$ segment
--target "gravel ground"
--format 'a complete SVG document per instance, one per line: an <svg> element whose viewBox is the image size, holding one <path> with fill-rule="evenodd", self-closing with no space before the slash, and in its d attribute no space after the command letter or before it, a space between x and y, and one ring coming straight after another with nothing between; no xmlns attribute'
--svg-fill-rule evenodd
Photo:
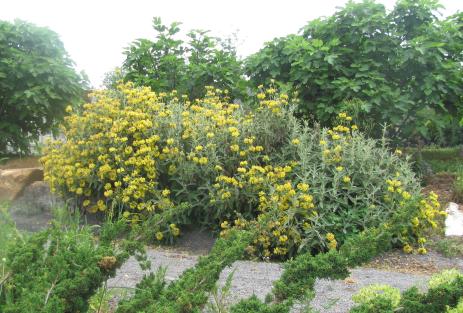
<svg viewBox="0 0 463 313"><path fill-rule="evenodd" d="M310 305L316 312L331 313L346 313L354 304L350 298L361 288L373 284L388 284L403 290L413 286L424 289L431 273L442 269L455 267L463 271L463 259L449 259L433 253L424 256L418 255L412 256L410 268L416 267L414 263L433 264L432 271L424 271L410 270L410 272L399 272L392 266L392 270L381 268L370 268L377 263L373 262L369 266L353 269L350 277L345 280L333 280L321 279L316 281L315 288L315 296ZM248 261L237 261L230 267L225 269L221 274L218 283L219 289L223 286L229 274L234 270L230 293L224 300L225 303L235 303L254 294L261 299L264 300L266 294L271 290L273 281L279 278L282 272L281 264L275 263L256 262ZM195 265L199 256L185 253L162 250L162 249L149 249L148 255L152 263L152 270L156 270L160 266L167 267L166 280L171 281L179 277L183 271ZM108 288L133 288L142 277L144 273L139 267L137 262L132 258L120 268L115 278L108 280ZM403 267L407 267L403 260L405 256L399 252L393 252L381 257L386 260L399 259ZM298 304L293 308L292 313L305 312L303 304Z"/></svg>
<svg viewBox="0 0 463 313"><path fill-rule="evenodd" d="M345 280L317 280L315 286L315 296L310 305L316 312L331 313L339 313L348 312L353 305L351 298L360 288L372 284L388 284L404 290L412 286L424 287L431 274L446 268L457 268L463 271L463 258L450 259L431 251L428 255L406 255L399 251L393 251L380 256L362 268L353 269L349 278ZM199 255L206 255L214 243L214 237L209 231L183 230L184 234L174 248L164 248L148 249L148 255L152 263L153 272L161 266L166 267L166 280L172 281L178 278L184 270L193 267L196 263ZM230 294L224 299L224 303L235 303L254 294L263 300L266 294L271 291L273 281L279 278L282 272L281 264L246 261L237 261L231 267L224 269L220 276L218 283L219 288L223 286L229 274L234 271ZM28 188L24 195L13 204L12 215L19 229L30 231L36 231L47 226L49 221L52 217L51 208L54 204L55 199L50 196L43 184L37 184ZM122 288L130 293L146 272L141 271L136 260L132 257L118 271L116 277L108 280L108 287L115 289ZM308 312L304 308L304 304L297 304L293 309L293 313ZM111 302L116 303L118 298Z"/></svg>
<svg viewBox="0 0 463 313"><path fill-rule="evenodd" d="M198 256L194 256L182 253L178 253L166 251L154 250L148 250L147 253L148 257L151 261L152 271L156 271L160 267L166 267L166 281L172 281L176 279L187 269L194 266L196 264ZM149 272L142 271L134 257L131 257L117 272L116 277L109 279L107 284L109 288L133 288L142 278L144 274Z"/></svg>
<svg viewBox="0 0 463 313"><path fill-rule="evenodd" d="M355 304L350 298L363 287L373 284L386 284L404 290L413 286L416 286L421 289L425 289L429 276L421 274L410 274L400 273L376 269L362 268L356 268L351 271L351 276L345 280L329 280L325 279L317 280L314 288L316 293L315 297L311 303L311 307L316 311L327 313L341 313L348 312ZM296 309L292 312L304 312Z"/></svg>

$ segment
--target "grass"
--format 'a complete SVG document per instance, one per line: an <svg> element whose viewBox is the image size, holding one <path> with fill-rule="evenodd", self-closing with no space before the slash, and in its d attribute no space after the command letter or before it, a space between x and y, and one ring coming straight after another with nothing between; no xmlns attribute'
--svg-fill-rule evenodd
<svg viewBox="0 0 463 313"><path fill-rule="evenodd" d="M426 148L422 150L423 159L431 168L434 173L443 173L443 172L455 175L452 188L453 188L453 201L459 203L463 203L463 158L460 153L461 153L461 147L454 147L452 148Z"/></svg>
<svg viewBox="0 0 463 313"><path fill-rule="evenodd" d="M443 172L452 173L456 173L462 169L463 167L462 162L463 164L463 159L459 158L455 158L455 159L442 160L438 159L425 159L426 163L429 164L429 165L434 173L439 173Z"/></svg>
<svg viewBox="0 0 463 313"><path fill-rule="evenodd" d="M5 254L7 246L12 242L16 240L20 235L15 226L15 224L9 215L8 210L9 205L8 202L1 202L0 205L0 261L7 256Z"/></svg>
<svg viewBox="0 0 463 313"><path fill-rule="evenodd" d="M456 178L454 182L453 187L454 194L453 196L454 200L460 203L463 203L463 167L459 167L461 168L458 170Z"/></svg>
<svg viewBox="0 0 463 313"><path fill-rule="evenodd" d="M448 238L439 238L438 240L434 240L430 243L430 247L436 251L447 257L463 257L463 239L458 237L450 237Z"/></svg>
<svg viewBox="0 0 463 313"><path fill-rule="evenodd" d="M454 147L441 148L437 147L426 147L421 150L422 157L425 162L429 165L434 173L442 173L440 172L455 173L461 169L463 169L463 158L460 154L462 149L458 146ZM412 155L415 159L417 156L417 148L405 148L406 153Z"/></svg>
<svg viewBox="0 0 463 313"><path fill-rule="evenodd" d="M114 309L110 302L114 298L123 299L127 299L132 292L127 288L108 288L105 283L104 286L100 287L94 295L90 298L89 303L89 308L88 313L113 313Z"/></svg>
<svg viewBox="0 0 463 313"><path fill-rule="evenodd" d="M9 274L6 265L6 256L7 247L17 240L21 237L20 233L16 230L15 224L9 215L8 211L9 203L7 202L0 202L0 296L2 295L3 287L3 281L7 278Z"/></svg>
<svg viewBox="0 0 463 313"><path fill-rule="evenodd" d="M0 201L0 275L1 273L2 258L6 258L6 252L7 248L10 244L22 239L25 236L27 236L27 232L19 231L16 227L16 225L10 215L9 209L10 205L8 201ZM63 207L53 208L53 219L62 225L71 226L79 226L80 216L76 214L71 214L67 208Z"/></svg>
<svg viewBox="0 0 463 313"><path fill-rule="evenodd" d="M430 159L448 160L457 158L461 158L460 153L460 146L442 148L442 147L427 146L427 147L422 148L421 152L423 158L427 160ZM409 147L403 150L408 154L415 154L419 151L417 148Z"/></svg>

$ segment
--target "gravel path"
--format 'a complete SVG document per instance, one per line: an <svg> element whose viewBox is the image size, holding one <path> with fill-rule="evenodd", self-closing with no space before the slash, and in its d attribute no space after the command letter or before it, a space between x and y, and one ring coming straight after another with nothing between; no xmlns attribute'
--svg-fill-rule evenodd
<svg viewBox="0 0 463 313"><path fill-rule="evenodd" d="M431 274L427 272L419 272L413 271L406 273L383 269L360 267L352 270L349 278L345 280L333 280L321 279L316 281L315 288L315 296L310 305L316 312L333 313L346 313L354 304L350 298L361 288L372 284L388 284L403 290L413 286L424 289ZM256 262L248 261L237 261L230 267L225 269L221 274L218 283L219 288L223 286L229 274L234 271L230 294L224 299L224 303L235 303L254 294L261 299L264 300L266 294L271 291L273 281L279 278L282 272L281 264L275 263ZM152 263L152 270L156 270L160 266L167 267L166 280L171 281L179 277L183 271L195 265L199 256L186 253L169 251L158 249L149 249L148 255ZM139 267L135 259L131 258L119 270L116 276L108 281L108 288L133 288L142 277L144 273ZM448 259L436 254L430 254L423 256L413 256L413 260L434 264L436 270L453 267L463 270L463 259ZM292 313L305 312L303 304L298 304L293 308ZM387 255L383 258L392 258Z"/></svg>
<svg viewBox="0 0 463 313"><path fill-rule="evenodd" d="M373 284L386 284L404 290L416 285L419 289L425 289L429 276L421 274L411 274L399 273L375 269L361 268L356 268L351 271L351 276L345 280L329 280L325 279L317 280L315 286L316 295L311 303L312 309L325 313L341 313L348 312L355 304L350 298L363 287ZM294 312L303 312L300 310L294 310Z"/></svg>
<svg viewBox="0 0 463 313"><path fill-rule="evenodd" d="M152 271L156 271L160 267L166 267L166 281L172 281L176 279L187 269L195 265L198 257L186 254L166 251L148 250L147 253L148 257L151 261ZM142 278L144 274L149 273L146 271L142 271L138 263L132 256L117 272L116 277L109 279L107 284L109 288L133 288Z"/></svg>
<svg viewBox="0 0 463 313"><path fill-rule="evenodd" d="M424 288L431 274L446 268L457 268L463 271L463 258L446 258L432 251L426 255L405 255L399 251L393 251L380 256L365 266L351 270L351 277L345 280L317 280L315 286L315 296L309 305L317 312L330 313L346 313L354 304L351 300L352 295L365 286L372 284L388 284L403 290L413 286ZM174 248L148 249L147 253L151 261L153 272L161 266L166 268L166 281L172 281L178 278L185 270L194 266L198 259L198 255L206 255L213 245L215 238L209 231L181 230L184 234ZM230 293L224 303L235 303L254 294L263 300L266 294L271 291L273 282L279 278L282 272L281 264L246 261L237 261L231 267L224 269L220 276L218 283L219 288L223 286L229 274L234 271ZM45 184L38 183L28 187L23 197L14 202L11 210L12 216L16 222L19 229L30 231L35 231L47 227L49 221L52 217L51 209L55 204L55 198L51 197ZM134 258L130 258L118 271L116 276L108 281L108 287L132 290L147 272L143 272ZM304 304L296 304L291 312L295 313L309 312L304 309Z"/></svg>

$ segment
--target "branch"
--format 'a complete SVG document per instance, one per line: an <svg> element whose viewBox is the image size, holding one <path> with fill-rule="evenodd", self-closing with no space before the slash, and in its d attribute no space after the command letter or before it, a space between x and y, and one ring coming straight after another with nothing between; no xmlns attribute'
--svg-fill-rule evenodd
<svg viewBox="0 0 463 313"><path fill-rule="evenodd" d="M44 304L46 305L48 301L49 297L50 296L52 291L56 285L57 281L58 281L58 277L56 277L47 293L45 300L45 303Z"/></svg>
<svg viewBox="0 0 463 313"><path fill-rule="evenodd" d="M8 272L0 281L0 285L3 285L11 276L11 272Z"/></svg>

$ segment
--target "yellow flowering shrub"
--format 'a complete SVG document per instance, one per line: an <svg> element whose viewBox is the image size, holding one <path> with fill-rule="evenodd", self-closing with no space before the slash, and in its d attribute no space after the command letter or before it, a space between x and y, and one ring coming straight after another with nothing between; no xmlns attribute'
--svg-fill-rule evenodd
<svg viewBox="0 0 463 313"><path fill-rule="evenodd" d="M189 218L207 225L212 225L235 212L225 212L210 201L210 195L216 191L214 187L216 179L224 173L234 171L241 162L257 163L270 158L263 153L272 153L285 134L272 133L268 120L274 120L276 125L284 125L280 106L287 104L287 96L273 94L263 101L258 113L246 111L239 105L228 102L225 92L208 87L206 97L193 103L173 92L169 94L152 92L149 88L134 88L131 83L119 85L117 91L100 91L93 94L94 102L85 104L81 112L69 112L62 130L66 139L55 141L49 144L42 159L46 180L50 183L52 190L74 199L77 205L91 213L102 211L114 216L121 216L136 223L152 212L159 212L182 203L190 204ZM240 212L249 217L253 215L251 206L244 207ZM180 230L170 227L167 235L179 235ZM165 233L157 233L156 238L160 240L167 238ZM264 143L271 143L264 151Z"/></svg>
<svg viewBox="0 0 463 313"><path fill-rule="evenodd" d="M246 224L246 219L238 218L222 226L223 236L233 226L243 228L258 228L260 235L248 249L248 253L263 258L274 257L285 258L293 255L301 250L316 251L338 248L338 241L342 243L348 235L370 227L382 225L393 233L397 244L419 253L427 253L424 247L426 230L436 227L443 213L434 193L427 200L420 195L421 188L408 163L397 154L389 151L386 146L374 140L367 139L359 132L347 114L341 113L339 117L339 125L331 129L316 130L298 125L288 116L286 123L292 129L288 134L287 145L281 150L280 155L268 164L245 166L239 169L235 175L224 178L219 177L217 185L218 195L211 200L223 206L236 206L236 202L242 201L243 194L253 194L246 203L253 202L259 211L258 222L252 221ZM418 221L422 227L413 226L414 221ZM227 197L221 197L225 192Z"/></svg>
<svg viewBox="0 0 463 313"><path fill-rule="evenodd" d="M346 113L339 113L339 125L331 129L313 129L301 124L293 115L287 95L278 93L274 88L259 88L256 109L230 102L225 92L209 87L204 98L191 102L175 93L156 93L147 88L134 88L131 83L120 84L117 91L100 91L94 94L94 101L85 105L81 111L70 112L62 129L66 139L49 143L43 158L45 177L52 189L74 200L76 205L89 212L104 211L111 217L121 217L135 223L155 214L165 214L172 218L160 219L164 224L152 231L153 240L170 241L181 234L181 225L194 223L220 229L225 237L231 228L256 228L259 234L247 250L250 255L262 258L286 258L300 251L319 251L336 248L348 235L385 222L393 215L403 211L404 221L392 227L400 244L424 247L422 225L433 227L440 212L437 199L421 199L419 185L406 161L375 141L364 137Z"/></svg>

